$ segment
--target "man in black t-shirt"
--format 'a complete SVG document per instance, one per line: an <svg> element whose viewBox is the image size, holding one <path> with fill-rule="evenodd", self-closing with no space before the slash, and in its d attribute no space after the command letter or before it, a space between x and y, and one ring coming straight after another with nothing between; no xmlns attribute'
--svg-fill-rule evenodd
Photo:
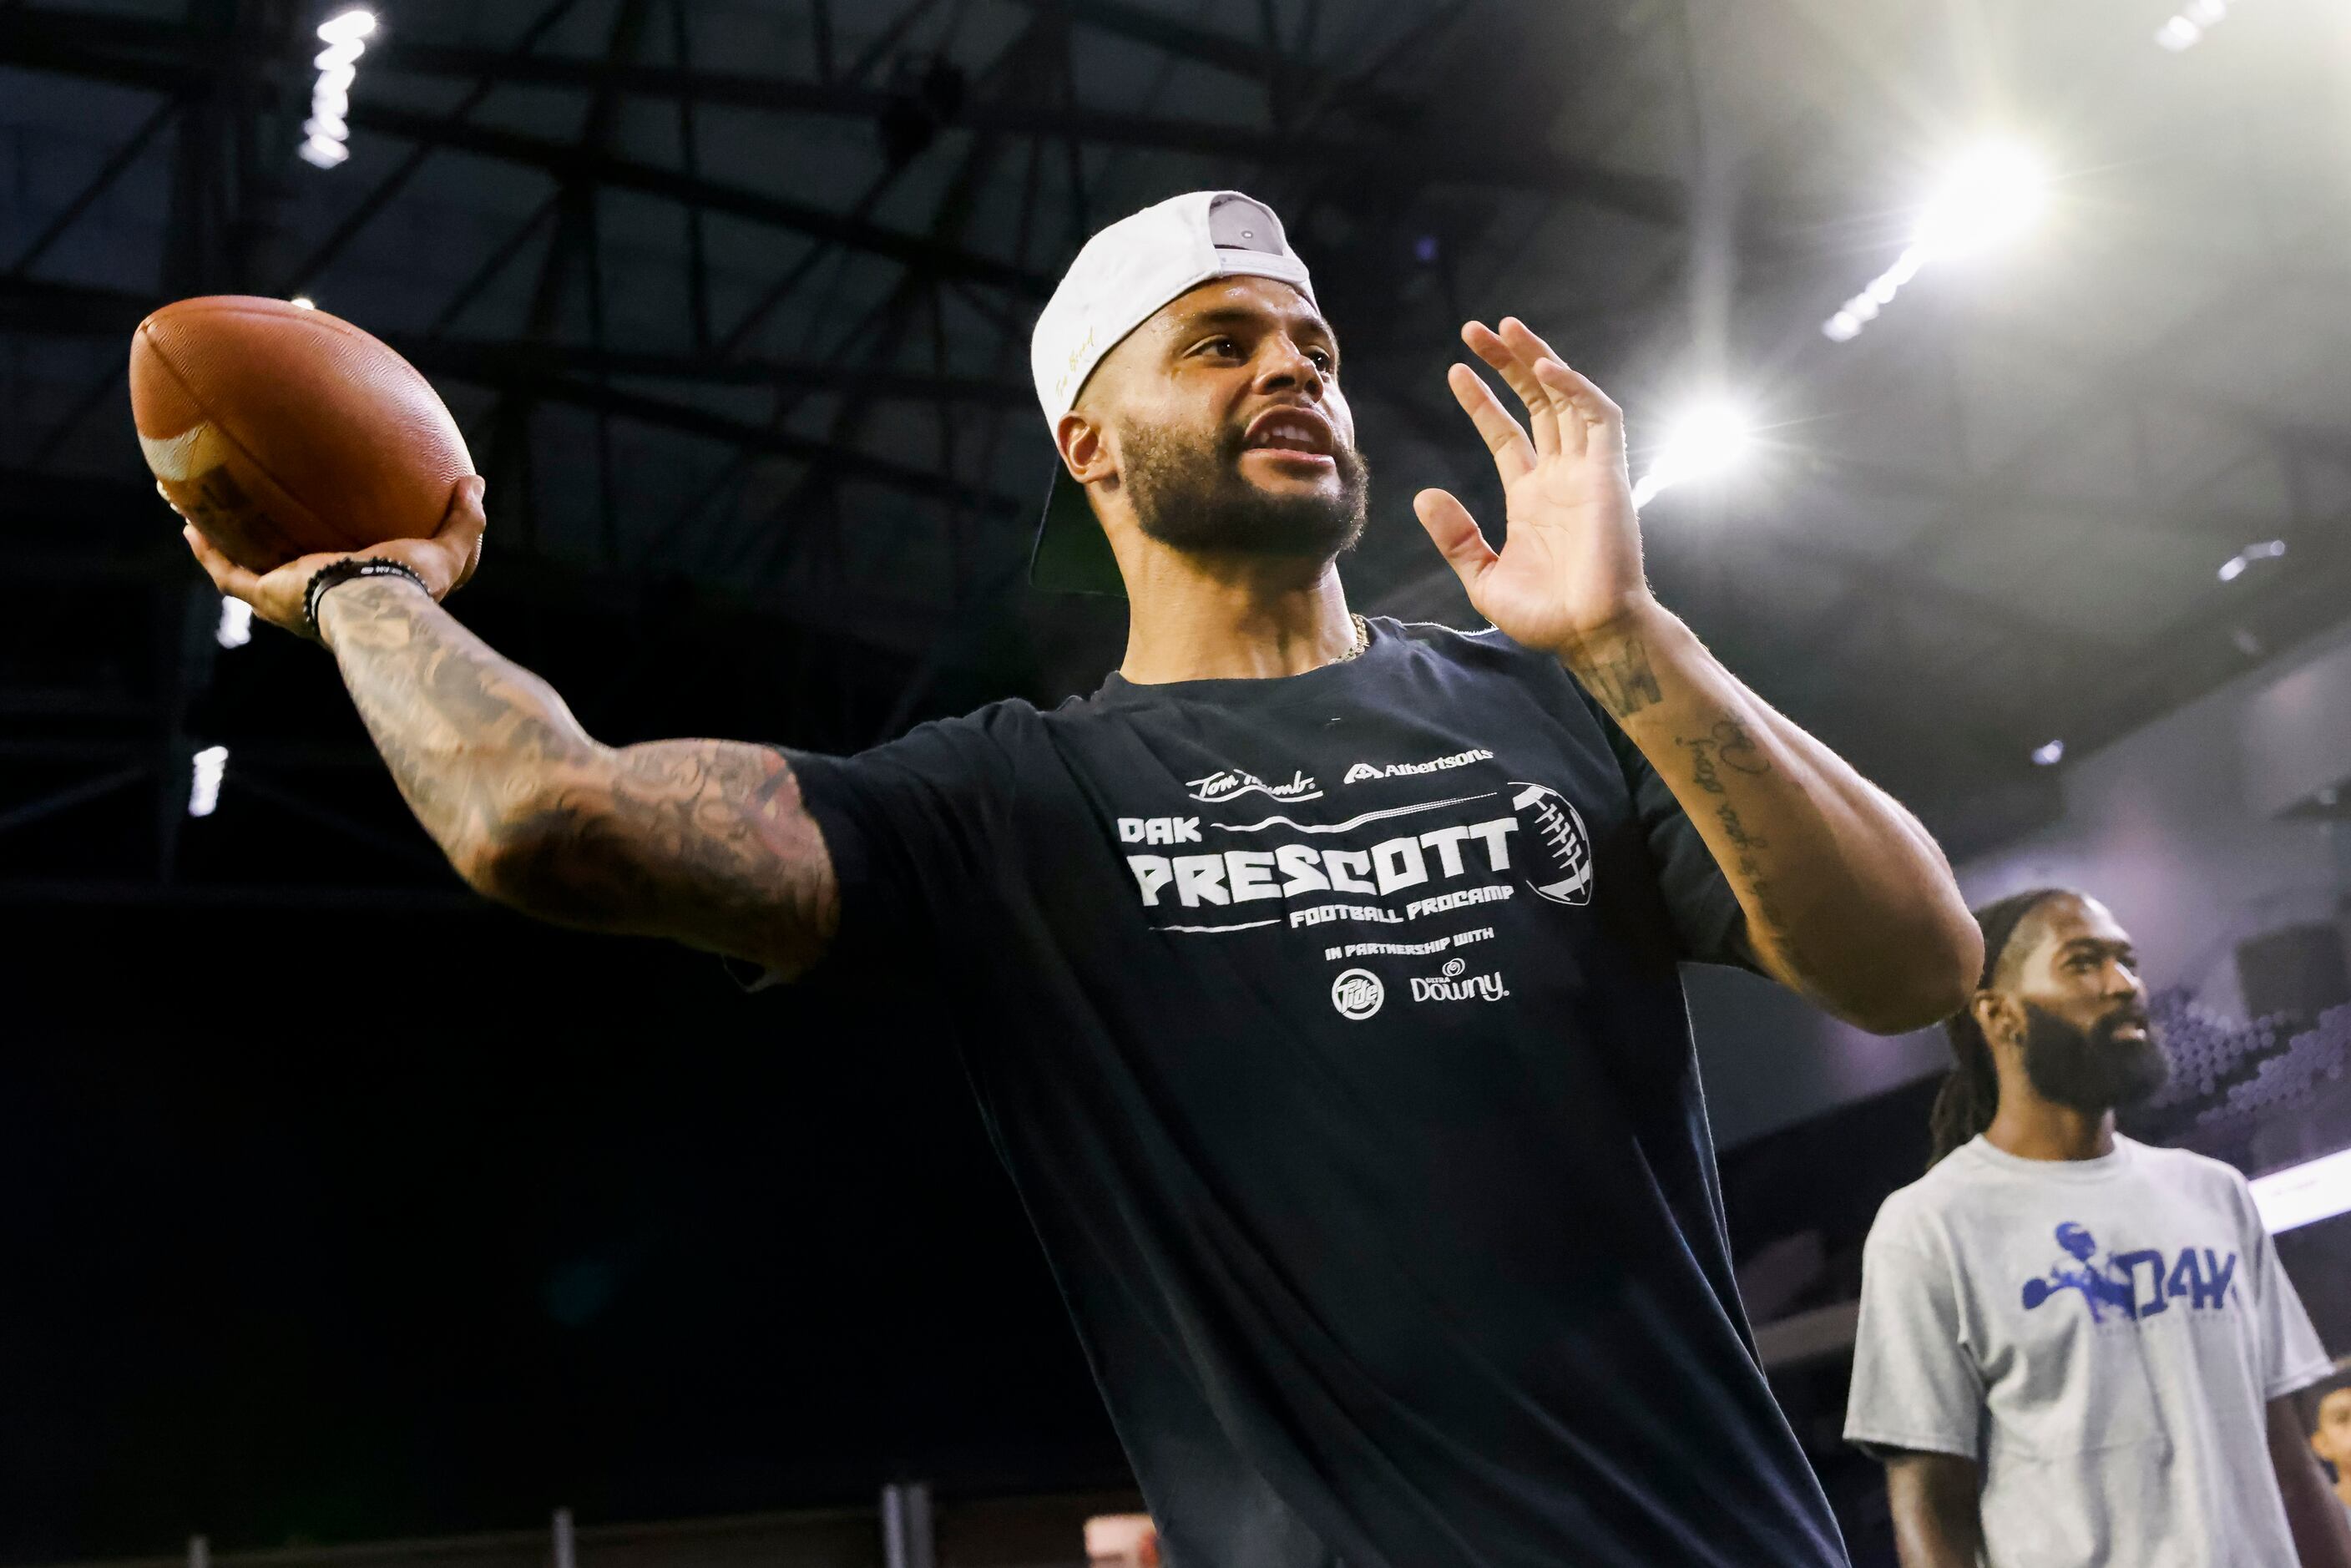
<svg viewBox="0 0 2351 1568"><path fill-rule="evenodd" d="M695 942L789 977L818 965L935 973L956 1001L955 1040L1050 1262L1162 1537L1178 1568L1835 1565L1844 1556L1828 1508L1757 1366L1736 1294L1677 965L1684 957L1751 967L1869 1030L1900 1030L1950 1013L1980 968L1979 937L1934 843L1906 812L1735 680L1647 591L1617 408L1517 320L1463 333L1525 408L1522 425L1466 365L1450 384L1501 471L1510 526L1499 553L1451 495L1424 491L1415 508L1491 630L1471 634L1350 614L1333 563L1364 525L1365 484L1333 335L1272 212L1230 191L1182 195L1110 226L1084 247L1037 326L1031 368L1062 459L1032 570L1047 586L1126 587L1133 607L1126 656L1097 693L1047 712L1009 701L845 759L706 740L601 747L539 680L496 656L436 604L468 570L482 529L479 480L462 483L441 536L376 548L377 577L316 557L256 580L190 537L221 589L326 643L406 799L474 886L547 919Z"/></svg>

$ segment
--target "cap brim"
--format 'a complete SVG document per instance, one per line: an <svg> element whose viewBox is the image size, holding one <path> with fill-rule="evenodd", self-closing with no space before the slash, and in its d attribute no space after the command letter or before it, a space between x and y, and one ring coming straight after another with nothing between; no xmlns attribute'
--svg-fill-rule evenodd
<svg viewBox="0 0 2351 1568"><path fill-rule="evenodd" d="M1040 591L1124 596L1125 588L1116 558L1081 485L1071 476L1057 455L1053 476L1034 542L1029 568L1029 583Z"/></svg>

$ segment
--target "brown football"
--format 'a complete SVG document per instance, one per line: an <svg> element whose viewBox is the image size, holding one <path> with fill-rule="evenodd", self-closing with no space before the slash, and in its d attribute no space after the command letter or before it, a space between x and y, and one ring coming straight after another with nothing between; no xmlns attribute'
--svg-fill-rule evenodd
<svg viewBox="0 0 2351 1568"><path fill-rule="evenodd" d="M184 299L151 314L134 331L129 371L133 416L142 451L163 492L226 556L260 572L304 554L360 549L386 539L430 536L443 518L455 482L474 471L461 432L424 377L374 337L324 311L262 297L220 296Z"/></svg>

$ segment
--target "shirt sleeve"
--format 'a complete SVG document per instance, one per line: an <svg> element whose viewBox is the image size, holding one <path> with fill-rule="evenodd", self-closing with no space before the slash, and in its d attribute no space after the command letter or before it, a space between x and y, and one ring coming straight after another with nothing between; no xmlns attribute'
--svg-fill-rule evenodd
<svg viewBox="0 0 2351 1568"><path fill-rule="evenodd" d="M1740 967L1761 975L1764 972L1749 940L1745 915L1717 860L1661 776L1605 710L1591 703L1633 795L1677 938L1679 956L1690 961Z"/></svg>
<svg viewBox="0 0 2351 1568"><path fill-rule="evenodd" d="M1881 1458L1886 1450L1918 1450L1980 1459L1985 1395L1980 1368L1964 1335L1953 1270L1908 1236L1892 1233L1883 1214L1865 1246L1862 1292L1844 1437Z"/></svg>
<svg viewBox="0 0 2351 1568"><path fill-rule="evenodd" d="M841 923L826 967L903 964L934 951L944 931L971 931L979 907L1012 886L1014 768L1005 733L1018 718L988 708L968 717L925 724L896 741L845 758L788 751L805 805L820 828L840 886Z"/></svg>
<svg viewBox="0 0 2351 1568"><path fill-rule="evenodd" d="M2262 1360L2260 1367L2265 1402L2294 1393L2329 1376L2333 1370L2332 1364L2281 1261L2275 1241L2262 1222L2249 1187L2240 1175L2238 1197L2246 1231L2247 1284L2251 1287Z"/></svg>

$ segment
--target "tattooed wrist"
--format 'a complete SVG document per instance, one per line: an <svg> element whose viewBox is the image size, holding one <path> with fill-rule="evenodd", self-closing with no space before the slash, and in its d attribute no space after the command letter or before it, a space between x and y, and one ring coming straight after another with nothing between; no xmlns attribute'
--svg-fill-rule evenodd
<svg viewBox="0 0 2351 1568"><path fill-rule="evenodd" d="M431 596L419 584L401 576L359 577L335 585L320 595L314 609L319 639L331 649L336 645L336 628L358 622L381 621L387 613L399 613L403 606L413 609L419 601L431 602Z"/></svg>
<svg viewBox="0 0 2351 1568"><path fill-rule="evenodd" d="M1652 647L1661 628L1661 615L1633 611L1599 627L1572 636L1557 655L1583 686L1619 722L1663 701L1663 693L1652 657Z"/></svg>

